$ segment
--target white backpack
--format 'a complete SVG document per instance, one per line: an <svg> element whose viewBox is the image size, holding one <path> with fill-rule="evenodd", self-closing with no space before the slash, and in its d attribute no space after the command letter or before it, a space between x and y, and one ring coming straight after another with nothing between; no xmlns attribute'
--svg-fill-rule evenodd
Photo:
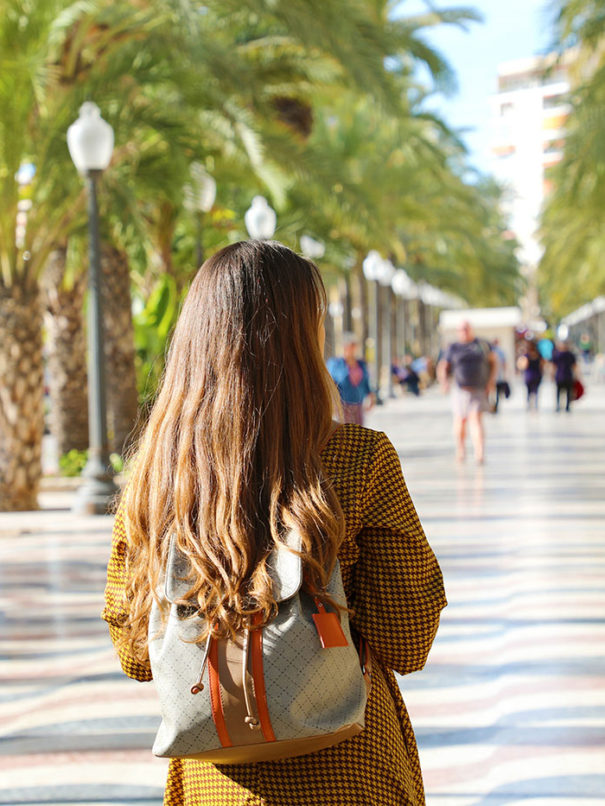
<svg viewBox="0 0 605 806"><path fill-rule="evenodd" d="M272 552L268 564L279 614L263 628L246 630L234 640L210 638L204 645L192 642L204 628L204 615L183 616L184 608L176 604L192 587L187 580L188 564L172 539L164 584L159 597L161 605L153 604L149 623L149 650L152 672L161 703L162 721L152 750L156 756L194 758L219 763L243 763L292 757L326 748L358 734L363 729L370 674L368 646L364 644L359 653L352 641L347 612L329 612L320 601L302 592L302 565L300 557L285 546ZM347 605L338 562L326 589L334 601ZM300 551L300 537L292 531L286 538L287 546ZM170 608L166 623L162 623L161 610Z"/></svg>

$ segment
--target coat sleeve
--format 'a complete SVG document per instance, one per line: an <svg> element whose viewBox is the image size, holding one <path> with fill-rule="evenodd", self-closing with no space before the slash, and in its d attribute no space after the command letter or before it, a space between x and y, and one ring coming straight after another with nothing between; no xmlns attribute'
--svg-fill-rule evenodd
<svg viewBox="0 0 605 806"><path fill-rule="evenodd" d="M442 574L435 556L427 541L405 483L397 453L385 434L379 432L367 476L361 507L361 529L356 538L361 553L354 569L353 625L369 642L373 652L387 667L403 674L421 669L425 663L439 624L440 612L446 603Z"/></svg>
<svg viewBox="0 0 605 806"><path fill-rule="evenodd" d="M126 595L127 575L126 559L127 549L127 538L124 517L124 507L125 497L123 494L116 516L113 529L111 551L107 572L107 581L105 589L105 606L102 612L102 618L108 623L111 640L116 648L122 668L126 675L141 682L152 680L151 668L148 660L144 663L134 658L124 647L123 642L128 629L128 621L129 613Z"/></svg>

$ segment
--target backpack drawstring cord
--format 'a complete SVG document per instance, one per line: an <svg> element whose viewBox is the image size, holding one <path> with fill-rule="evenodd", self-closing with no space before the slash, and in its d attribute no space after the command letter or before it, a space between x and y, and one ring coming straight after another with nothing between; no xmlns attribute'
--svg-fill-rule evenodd
<svg viewBox="0 0 605 806"><path fill-rule="evenodd" d="M212 635L209 635L207 639L202 658L201 668L198 680L191 688L191 693L194 695L200 693L204 688L203 678L205 673L209 655L210 647L212 639Z"/></svg>
<svg viewBox="0 0 605 806"><path fill-rule="evenodd" d="M250 693L248 667L250 644L250 631L248 627L244 632L244 643L242 655L242 675L243 687L246 711L245 723L253 730L260 728L260 722L254 715L252 707L252 698ZM211 644L213 637L209 635L203 652L202 661L199 677L195 684L191 688L191 692L194 696L204 690L204 686L203 679L208 661Z"/></svg>
<svg viewBox="0 0 605 806"><path fill-rule="evenodd" d="M244 722L253 730L260 729L260 722L253 714L249 686L248 664L250 644L250 630L248 627L244 633L244 645L242 655L242 677L245 703L247 715Z"/></svg>

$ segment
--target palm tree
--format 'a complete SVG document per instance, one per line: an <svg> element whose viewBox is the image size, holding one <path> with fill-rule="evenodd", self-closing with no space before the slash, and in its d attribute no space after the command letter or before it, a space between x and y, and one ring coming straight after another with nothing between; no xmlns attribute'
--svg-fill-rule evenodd
<svg viewBox="0 0 605 806"><path fill-rule="evenodd" d="M115 356L123 372L121 385L132 411L124 420L132 422L133 385L129 282L131 256L146 274L149 270L140 254L160 255L160 267L172 271L175 237L182 216L180 192L190 164L195 159L215 168L229 186L222 191L238 219L253 193L263 185L284 208L298 195L297 180L314 178L315 198L300 198L311 211L321 199L330 220L359 251L368 240L356 234L332 196L332 189L339 181L324 154L311 143L316 119L327 116L339 93L372 94L384 115L408 117L410 80L402 92L402 79L411 77L411 62L419 59L444 76L443 62L422 43L421 28L445 18L434 14L422 19L392 22L384 3L350 3L340 0L311 5L301 0L277 0L269 6L260 0L168 4L155 0L137 2L40 0L33 11L23 0L9 0L0 24L1 59L12 53L20 64L0 65L7 78L0 86L0 350L7 383L3 389L0 419L0 509L34 506L40 455L42 375L39 279L44 268L64 307L74 313L80 298L63 294L71 284L59 270L61 250L84 225L84 195L66 154L63 135L81 102L94 96L115 129L118 146L105 178L103 199L119 214L106 218L105 265L117 326L109 331L108 353ZM372 214L387 209L378 189L367 196L347 176L342 180L344 205L369 238ZM12 179L22 163L34 159L38 170L29 190L20 189ZM32 196L26 232L14 235L19 203ZM401 239L386 225L395 221L387 216L380 232L393 251L402 254ZM329 179L326 190L316 170L322 159ZM367 149L356 161L379 167ZM114 426L120 443L127 426ZM377 175L381 182L390 178L384 167ZM465 19L463 12L454 12L451 20ZM392 183L383 197L393 199ZM114 333L120 349L110 343Z"/></svg>
<svg viewBox="0 0 605 806"><path fill-rule="evenodd" d="M570 70L572 82L571 107L563 159L549 174L554 189L546 203L542 219L542 234L545 251L539 268L539 282L543 305L551 315L560 316L605 292L605 270L602 259L605 242L605 230L602 222L605 203L605 143L602 111L605 103L605 54L602 47L604 6L600 0L566 0L557 4L555 31L558 44L563 54L571 48L574 60Z"/></svg>
<svg viewBox="0 0 605 806"><path fill-rule="evenodd" d="M55 243L54 232L61 229L64 212L61 208L45 211L45 226L38 229L35 222L42 216L35 202L27 214L27 191L16 180L23 163L30 161L35 152L32 134L44 112L40 102L54 81L48 58L47 41L52 32L58 32L57 16L68 5L58 0L41 0L34 9L18 0L9 0L4 6L0 24L0 69L3 79L0 83L0 359L3 380L0 396L0 510L35 509L40 471L43 403L42 336L42 311L38 281L39 271Z"/></svg>
<svg viewBox="0 0 605 806"><path fill-rule="evenodd" d="M66 0L41 0L33 6L20 0L7 0L0 18L0 69L4 78L0 84L0 343L3 383L0 398L0 510L35 508L40 474L43 397L42 340L42 313L39 279L53 251L63 248L70 231L83 211L84 196L66 153L64 135L87 75L95 68L101 73L103 61L141 24L142 10L127 5L116 11L107 0L83 4ZM20 168L33 160L37 171L26 187L19 184ZM117 13L120 19L111 36L107 37L106 14Z"/></svg>
<svg viewBox="0 0 605 806"><path fill-rule="evenodd" d="M371 112L370 102L344 96L342 106L334 105L318 114L308 150L307 181L294 185L290 194L290 218L285 217L284 227L291 229L291 241L306 229L328 243L327 257L343 265L343 257L353 256L357 275L364 256L370 248L377 248L408 268L414 279L430 281L446 289L459 291L461 279L466 280L470 301L513 302L518 292L518 271L513 242L506 240L504 222L498 211L500 189L486 183L463 181L457 164L462 158L460 147L440 122L411 107L407 116L396 120ZM302 208L310 210L303 222L299 213Z"/></svg>

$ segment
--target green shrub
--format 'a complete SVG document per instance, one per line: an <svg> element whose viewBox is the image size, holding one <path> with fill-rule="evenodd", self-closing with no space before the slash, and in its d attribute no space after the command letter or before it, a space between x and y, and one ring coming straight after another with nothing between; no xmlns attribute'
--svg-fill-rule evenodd
<svg viewBox="0 0 605 806"><path fill-rule="evenodd" d="M123 472L124 468L124 459L119 454L115 453L111 453L109 459L114 473L118 474Z"/></svg>
<svg viewBox="0 0 605 806"><path fill-rule="evenodd" d="M81 475L88 458L88 451L72 449L67 453L61 456L59 460L59 467L61 475L67 477L76 477ZM121 473L124 468L124 460L118 453L111 453L109 459L114 473Z"/></svg>
<svg viewBox="0 0 605 806"><path fill-rule="evenodd" d="M88 456L88 450L81 450L73 449L68 452L59 458L59 468L62 476L71 477L75 477L80 476L86 464Z"/></svg>

